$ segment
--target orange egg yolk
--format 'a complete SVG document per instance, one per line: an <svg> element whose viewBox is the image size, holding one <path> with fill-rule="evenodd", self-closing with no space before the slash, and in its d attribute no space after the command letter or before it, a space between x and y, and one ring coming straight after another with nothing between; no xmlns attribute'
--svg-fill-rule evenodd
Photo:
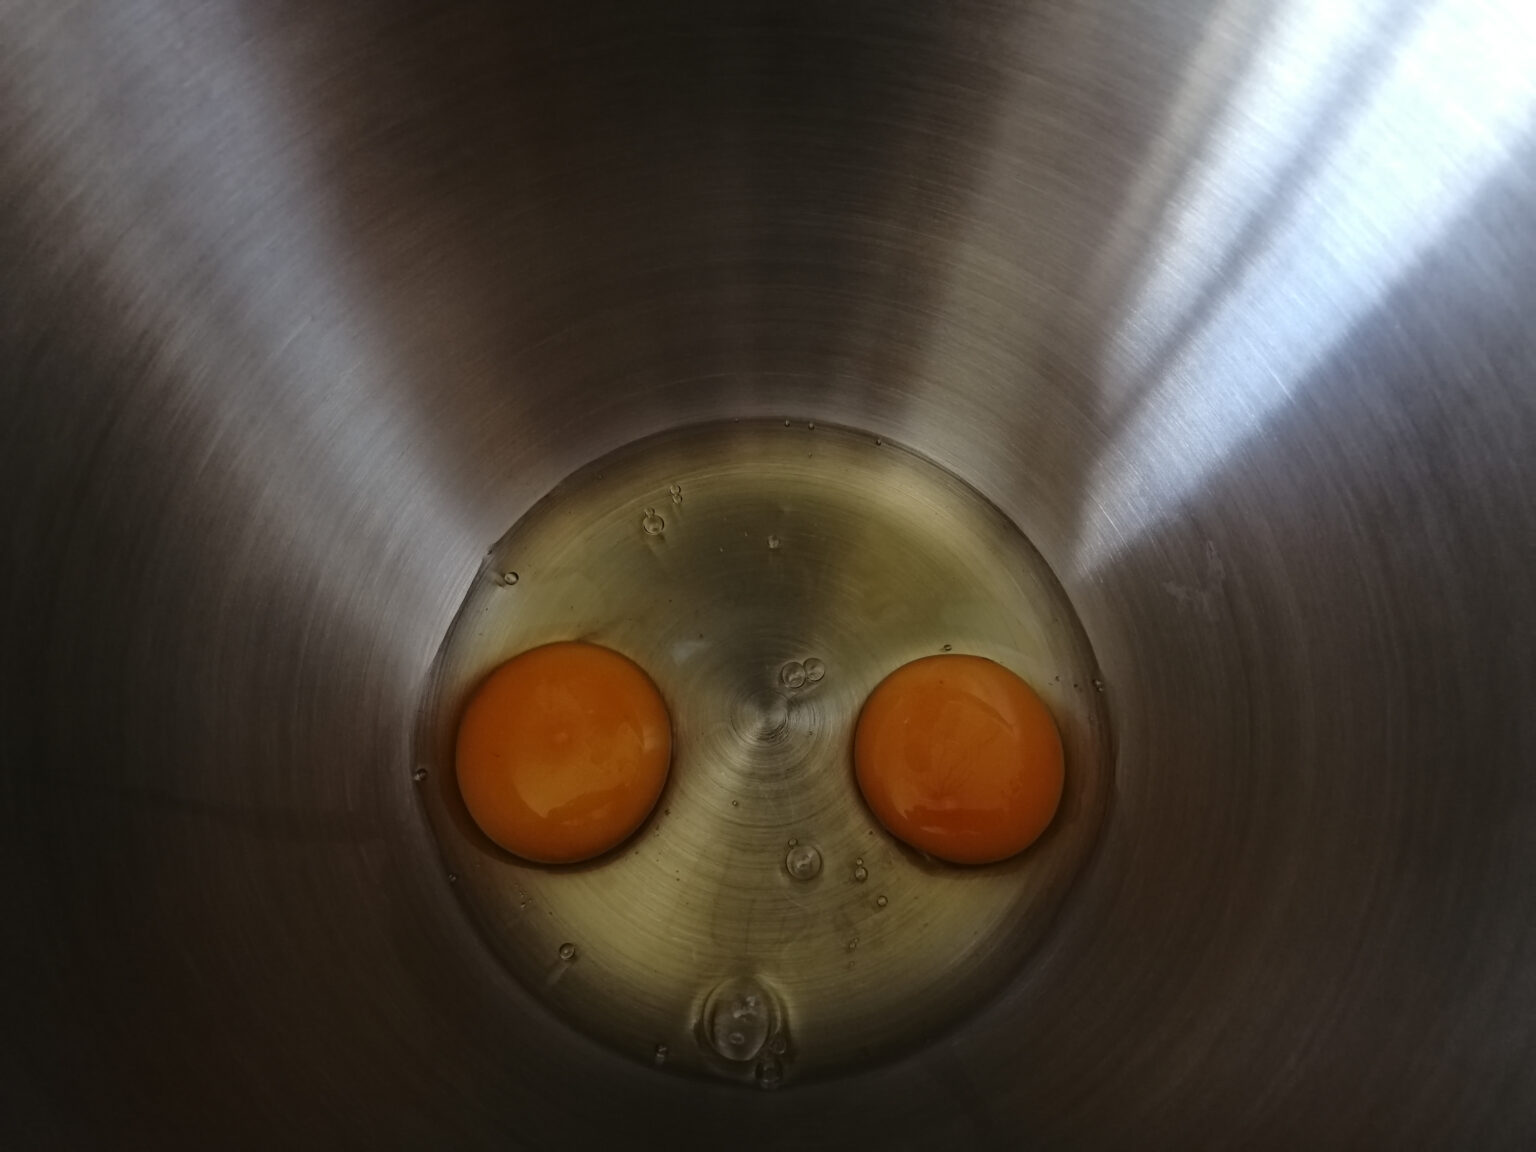
<svg viewBox="0 0 1536 1152"><path fill-rule="evenodd" d="M1025 849L1043 833L1055 815L1064 787L1063 745L1049 710L1027 683L1001 665L977 656L946 655L922 658L898 668L874 689L861 711L855 735L854 758L858 786L877 818L896 838L934 857L957 864L982 864L1005 859Z"/></svg>
<svg viewBox="0 0 1536 1152"><path fill-rule="evenodd" d="M595 644L554 643L524 652L496 668L476 689L466 707L457 732L456 769L459 788L472 819L491 840L515 855L540 863L570 863L594 858L622 843L644 821L660 795L667 776L671 754L670 719L660 693L644 671L626 657Z"/></svg>

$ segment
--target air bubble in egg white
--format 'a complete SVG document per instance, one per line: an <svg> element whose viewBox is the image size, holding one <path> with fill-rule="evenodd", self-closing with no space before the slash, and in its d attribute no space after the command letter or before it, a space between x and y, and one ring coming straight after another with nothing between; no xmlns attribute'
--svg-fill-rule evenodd
<svg viewBox="0 0 1536 1152"><path fill-rule="evenodd" d="M792 839L790 848L785 858L785 869L792 878L803 881L814 879L822 870L822 857L820 851L813 845L799 845Z"/></svg>
<svg viewBox="0 0 1536 1152"><path fill-rule="evenodd" d="M762 1050L775 1023L776 1005L770 994L753 980L743 978L727 981L715 989L707 1000L701 1024L702 1039L720 1056L730 1061L744 1063L754 1060Z"/></svg>

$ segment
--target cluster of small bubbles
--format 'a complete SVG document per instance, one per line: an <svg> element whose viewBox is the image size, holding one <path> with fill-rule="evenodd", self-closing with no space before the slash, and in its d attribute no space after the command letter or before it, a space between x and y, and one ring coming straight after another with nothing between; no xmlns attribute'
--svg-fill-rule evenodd
<svg viewBox="0 0 1536 1152"><path fill-rule="evenodd" d="M888 905L888 897L882 894L876 898L876 903L877 907L883 908Z"/></svg>
<svg viewBox="0 0 1536 1152"><path fill-rule="evenodd" d="M412 774L412 778L415 782L419 783L425 780L428 775L428 770L423 767L418 767Z"/></svg>
<svg viewBox="0 0 1536 1152"><path fill-rule="evenodd" d="M517 584L519 580L518 572L512 571L508 571L503 574L502 579L503 583L507 586L513 586Z"/></svg>
<svg viewBox="0 0 1536 1152"><path fill-rule="evenodd" d="M570 942L566 942L559 945L558 954L560 959L568 962L575 959L577 952L576 946Z"/></svg>
<svg viewBox="0 0 1536 1152"><path fill-rule="evenodd" d="M654 508L646 508L642 522L642 528L648 535L658 535L662 533L665 527L665 521L656 513Z"/></svg>
<svg viewBox="0 0 1536 1152"><path fill-rule="evenodd" d="M767 539L768 548L771 550L778 550L781 546L782 542L778 535L770 534Z"/></svg>
<svg viewBox="0 0 1536 1152"><path fill-rule="evenodd" d="M668 488L673 504L681 504L683 497L681 486L675 483Z"/></svg>
<svg viewBox="0 0 1536 1152"><path fill-rule="evenodd" d="M728 1060L743 1062L754 1060L762 1050L772 1027L772 1008L766 993L750 980L736 980L723 985L712 994L705 1010L704 1029L705 1038L717 1053Z"/></svg>
<svg viewBox="0 0 1536 1152"><path fill-rule="evenodd" d="M447 875L447 879L450 884L454 884L457 883L458 877L456 873L450 872Z"/></svg>
<svg viewBox="0 0 1536 1152"><path fill-rule="evenodd" d="M1096 677L1091 681L1095 690L1101 693L1104 691L1104 681L1101 679Z"/></svg>
<svg viewBox="0 0 1536 1152"><path fill-rule="evenodd" d="M660 1065L665 1064L668 1058L669 1053L669 1049L667 1045L663 1043L659 1043L654 1047L653 1059L655 1064Z"/></svg>
<svg viewBox="0 0 1536 1152"><path fill-rule="evenodd" d="M785 869L792 878L803 881L815 878L822 870L822 857L820 852L814 845L799 845L791 840L791 846L785 857Z"/></svg>
<svg viewBox="0 0 1536 1152"><path fill-rule="evenodd" d="M856 950L859 942L858 937L854 937L847 943L847 951L851 952Z"/></svg>
<svg viewBox="0 0 1536 1152"><path fill-rule="evenodd" d="M808 669L798 661L792 660L783 666L780 673L780 679L784 686L791 689L798 689L806 683L808 676Z"/></svg>
<svg viewBox="0 0 1536 1152"><path fill-rule="evenodd" d="M854 868L853 877L856 882L863 882L867 880L868 876L868 870L861 864Z"/></svg>
<svg viewBox="0 0 1536 1152"><path fill-rule="evenodd" d="M782 1081L782 1062L775 1057L769 1056L760 1061L756 1070L757 1081L761 1088L768 1090L776 1089Z"/></svg>
<svg viewBox="0 0 1536 1152"><path fill-rule="evenodd" d="M826 674L826 665L822 660L813 657L805 661L803 666L807 680L812 683L820 681Z"/></svg>

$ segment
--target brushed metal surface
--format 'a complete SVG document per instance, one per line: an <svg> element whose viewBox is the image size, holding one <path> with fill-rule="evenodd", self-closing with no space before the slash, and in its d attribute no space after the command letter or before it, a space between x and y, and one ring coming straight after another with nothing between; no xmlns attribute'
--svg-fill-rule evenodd
<svg viewBox="0 0 1536 1152"><path fill-rule="evenodd" d="M967 486L889 440L821 424L732 421L655 436L591 463L540 502L487 554L438 659L412 770L442 849L442 872L495 953L534 996L584 1033L649 1066L664 1045L668 1072L701 1072L750 1084L766 1070L782 1088L892 1060L981 1008L1029 961L1093 847L1110 797L1111 742L1100 670L1060 585L1016 528ZM551 868L523 863L481 834L459 794L453 762L458 727L468 695L504 660L542 644L573 639L616 649L645 669L667 701L674 741L670 777L656 809L628 844L583 866ZM1047 834L1021 855L987 867L959 868L928 859L887 834L861 798L852 767L853 732L865 699L886 676L909 661L950 650L995 659L1038 688L1062 732L1067 774L1061 806ZM775 1053L696 1042L697 1026L717 985L750 981L777 1012ZM816 851L820 871L798 879L790 873L790 851Z"/></svg>
<svg viewBox="0 0 1536 1152"><path fill-rule="evenodd" d="M11 0L0 6L0 491L6 537L0 795L4 1002L0 1112L8 1146L761 1147L1528 1147L1536 1136L1536 755L1531 574L1536 557L1536 155L1536 11L1524 0L1113 0L577 5ZM884 431L967 480L1024 530L1065 585L1111 687L1116 799L1094 855L1035 962L984 1014L893 1067L769 1094L660 1076L581 1039L509 982L444 888L406 764L431 661L488 544L569 471L642 435L708 419L787 416Z"/></svg>

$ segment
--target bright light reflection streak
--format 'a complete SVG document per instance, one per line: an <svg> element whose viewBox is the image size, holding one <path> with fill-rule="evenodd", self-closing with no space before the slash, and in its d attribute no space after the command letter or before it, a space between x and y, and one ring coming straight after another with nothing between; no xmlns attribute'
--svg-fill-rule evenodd
<svg viewBox="0 0 1536 1152"><path fill-rule="evenodd" d="M421 415L385 382L400 375L397 358L360 317L354 262L336 233L341 206L285 102L282 73L254 59L240 18L222 12L146 20L139 9L106 8L75 37L48 42L68 66L50 67L51 55L17 78L15 91L38 111L25 119L47 124L46 109L68 102L101 104L88 130L50 155L50 179L92 206L75 220L80 244L103 260L112 290L144 312L163 345L186 410L204 421L205 455L188 485L211 490L233 481L245 502L248 546L269 556L276 540L305 559L334 615L350 614L363 634L387 635L392 621L383 593L433 600L444 557L477 558L482 545L423 444ZM388 578L370 599L354 566L336 562L339 553L365 554L386 546ZM113 77L138 71L156 78L136 100L111 103ZM94 71L104 76L100 90L65 90L64 79ZM169 208L159 202L154 181L174 165L176 184ZM187 41L177 52L166 52L167 28L184 30ZM399 531L405 517L415 526L410 537Z"/></svg>
<svg viewBox="0 0 1536 1152"><path fill-rule="evenodd" d="M1085 574L1102 565L1191 490L1288 398L1364 313L1387 294L1502 163L1527 129L1536 99L1536 6L1524 0L1444 0L1430 8L1392 56L1384 77L1290 207L1268 247L1247 265L1210 319L1154 381L1143 378L1176 311L1180 288L1242 228L1231 208L1260 191L1258 176L1278 171L1302 127L1275 132L1271 125L1292 116L1315 117L1324 107L1309 84L1261 86L1234 113L1221 151L1207 165L1198 194L1173 228L1176 247L1164 257L1168 272L1150 278L1146 296L1132 308L1105 387L1110 398L1154 388L1146 403L1131 399L1132 415L1094 469L1074 569ZM1306 0L1294 27L1326 34L1330 18L1320 5ZM1275 54L1301 52L1300 33L1276 41ZM1272 156L1252 157L1253 140L1281 149ZM1265 62L1259 76L1286 74L1285 62ZM1332 76L1311 67L1305 72L1332 91Z"/></svg>

